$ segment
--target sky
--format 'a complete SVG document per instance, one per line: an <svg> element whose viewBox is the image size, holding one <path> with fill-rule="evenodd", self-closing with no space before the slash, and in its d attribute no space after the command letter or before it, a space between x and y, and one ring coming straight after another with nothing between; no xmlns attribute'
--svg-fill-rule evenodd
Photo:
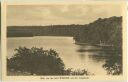
<svg viewBox="0 0 128 82"><path fill-rule="evenodd" d="M10 26L33 26L31 25L37 26L54 25L61 24L59 25L76 24L87 24L96 20L99 18L106 18L114 16L121 16L122 14L122 7L120 5L116 4L111 5L105 4L55 4L50 4L52 5L46 4L48 5L44 4L46 5L8 5L7 10L7 25Z"/></svg>

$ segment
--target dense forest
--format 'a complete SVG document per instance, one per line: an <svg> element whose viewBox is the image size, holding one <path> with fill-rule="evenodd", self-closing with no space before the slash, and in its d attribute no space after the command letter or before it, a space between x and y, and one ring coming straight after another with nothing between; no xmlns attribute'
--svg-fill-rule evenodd
<svg viewBox="0 0 128 82"><path fill-rule="evenodd" d="M101 47L105 47L103 48L105 54L111 54L106 56L107 60L105 60L105 62L102 66L107 72L107 74L118 75L122 74L122 49L122 17L118 17L112 16L114 17L106 18L100 18L89 24L81 25L77 24L67 25L59 25L39 26L8 26L7 29L7 36L10 37L24 37L43 36L70 36L74 39L76 44L80 45L80 44L84 45L86 43L93 45L97 45L102 43L103 46L99 46ZM9 59L7 57L7 71L8 75L16 75L14 74L25 75L96 75L92 73L85 69L79 70L74 70L71 68L65 68L65 65L63 61L59 56L59 55L56 51L51 49L49 50L45 50L42 48L38 48L34 47L30 48L24 47L20 47L14 50L16 51L16 52L13 57ZM102 55L95 55L91 57L94 58L94 59L99 56L102 56L103 53L98 53ZM109 51L105 51L108 49L109 47ZM108 45L107 47L105 46ZM34 69L33 67L34 65Z"/></svg>
<svg viewBox="0 0 128 82"><path fill-rule="evenodd" d="M105 19L100 18L89 24L81 25L77 24L67 25L57 25L41 26L8 26L7 36L10 37L19 37L36 36L70 36L74 37L74 40L78 43L84 43L99 44L100 42L104 43L108 45L112 45L116 48L121 48L122 40L122 17L118 17L114 16L109 18L103 18Z"/></svg>
<svg viewBox="0 0 128 82"><path fill-rule="evenodd" d="M94 44L92 43L97 44L101 42L104 43L108 45L113 45L115 49L116 48L119 48L120 50L122 43L122 17L110 17L112 18L108 18L102 19L100 18L92 23L88 24L86 28L84 28L86 29L82 31L76 35L75 40L78 42L83 42Z"/></svg>
<svg viewBox="0 0 128 82"><path fill-rule="evenodd" d="M8 37L20 37L20 36L22 37L25 36L23 37L27 36L25 37L30 36L72 36L76 35L77 32L80 32L84 29L85 25L77 25L71 24L73 25L57 25L43 26L8 26Z"/></svg>

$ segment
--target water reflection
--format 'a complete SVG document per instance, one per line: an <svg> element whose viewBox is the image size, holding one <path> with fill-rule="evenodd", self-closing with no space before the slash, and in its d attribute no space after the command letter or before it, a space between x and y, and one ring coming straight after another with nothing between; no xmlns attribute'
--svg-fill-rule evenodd
<svg viewBox="0 0 128 82"><path fill-rule="evenodd" d="M15 53L14 50L20 46L25 46L29 48L33 47L34 46L39 47L43 47L45 49L54 49L58 52L60 57L61 57L65 64L66 68L81 69L86 69L90 72L95 74L96 75L104 75L109 74L118 75L122 73L122 58L123 57L119 56L119 52L115 51L112 49L108 48L108 49L92 45L88 44L84 45L77 45L73 43L73 38L71 37L64 37L42 36L44 37L41 36L37 37L28 37L12 38L8 38L8 57L10 57ZM96 70L93 69L95 68Z"/></svg>
<svg viewBox="0 0 128 82"><path fill-rule="evenodd" d="M118 75L122 74L122 56L120 51L113 50L113 47L112 49L110 48L99 48L98 46L98 48L94 46L95 47L90 46L92 47L88 46L90 47L85 47L88 45L82 45L84 46L80 45L79 49L76 51L82 53L79 55L82 60L84 60L86 56L84 55L88 55L88 58L93 60L95 62L104 62L103 66L102 64L102 69L103 67L106 71L108 75Z"/></svg>
<svg viewBox="0 0 128 82"><path fill-rule="evenodd" d="M85 54L82 53L78 55L81 55L79 56L83 61L85 58Z"/></svg>

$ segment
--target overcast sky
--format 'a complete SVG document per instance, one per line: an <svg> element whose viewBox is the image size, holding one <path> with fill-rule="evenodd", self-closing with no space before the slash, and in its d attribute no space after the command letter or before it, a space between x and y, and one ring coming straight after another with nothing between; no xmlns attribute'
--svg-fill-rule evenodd
<svg viewBox="0 0 128 82"><path fill-rule="evenodd" d="M107 18L113 16L121 16L121 14L122 10L120 5L114 4L116 5L100 4L84 4L80 5L78 4L70 5L72 4L66 5L62 5L63 4L59 5L27 5L9 5L7 8L7 25L10 26L14 25L18 26L33 25L39 26L37 25L49 25L54 24L52 25L61 24L87 24L91 22L92 22L100 17L101 18Z"/></svg>

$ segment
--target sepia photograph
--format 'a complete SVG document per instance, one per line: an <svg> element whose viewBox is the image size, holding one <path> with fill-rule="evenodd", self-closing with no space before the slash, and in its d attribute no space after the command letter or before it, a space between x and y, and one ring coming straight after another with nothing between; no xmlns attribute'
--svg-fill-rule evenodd
<svg viewBox="0 0 128 82"><path fill-rule="evenodd" d="M31 5L7 5L7 14L6 18L7 22L7 53L6 62L7 62L6 66L7 76L123 76L123 51L122 47L123 43L123 12L123 6L120 4L102 4L104 3L93 4L89 4L53 4Z"/></svg>

